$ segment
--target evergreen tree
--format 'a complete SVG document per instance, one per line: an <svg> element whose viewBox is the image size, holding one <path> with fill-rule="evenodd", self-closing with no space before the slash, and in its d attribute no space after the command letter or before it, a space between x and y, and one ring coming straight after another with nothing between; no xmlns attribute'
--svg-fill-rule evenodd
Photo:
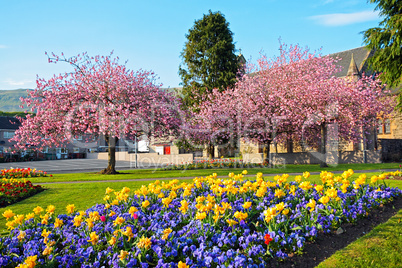
<svg viewBox="0 0 402 268"><path fill-rule="evenodd" d="M179 73L182 79L183 88L181 94L183 104L183 108L187 108L199 105L207 94L211 93L214 88L224 91L225 89L233 87L236 82L236 77L240 64L235 53L235 46L233 42L233 34L229 28L229 24L222 13L218 12L213 13L210 9L208 14L204 15L202 19L197 20L186 36L187 41L181 55L183 62L179 69Z"/></svg>
<svg viewBox="0 0 402 268"><path fill-rule="evenodd" d="M401 85L402 79L402 1L396 0L370 0L371 3L376 3L377 5L375 9L380 11L380 15L384 18L380 23L379 27L371 28L364 32L364 41L368 48L376 50L374 56L368 60L372 68L376 71L382 71L381 78L388 85L393 87ZM402 110L402 95L400 91L399 98L399 109Z"/></svg>

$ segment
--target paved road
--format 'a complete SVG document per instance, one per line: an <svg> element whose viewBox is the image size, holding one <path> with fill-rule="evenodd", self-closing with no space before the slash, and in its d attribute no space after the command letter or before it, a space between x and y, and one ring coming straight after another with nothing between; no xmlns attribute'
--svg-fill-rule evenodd
<svg viewBox="0 0 402 268"><path fill-rule="evenodd" d="M63 173L69 173L86 172L99 171L107 167L107 160L91 159L67 159L63 160L52 160L40 161L18 162L0 163L0 169L19 168L35 168L39 170L45 171L52 174ZM135 168L135 162L125 161L116 161L116 170L127 170ZM156 166L151 166L147 163L140 163L139 161L138 166L141 168L153 168Z"/></svg>
<svg viewBox="0 0 402 268"><path fill-rule="evenodd" d="M49 174L66 173L91 172L101 171L103 169L107 167L107 160L89 159L68 159L64 160L56 160L38 161L22 162L0 163L0 169L19 168L36 168L36 169L48 172ZM135 162L125 161L116 161L116 170L124 170L135 169ZM355 170L356 173L379 172L383 172L394 171L397 169L388 169L386 170ZM139 168L156 168L156 166L149 166L149 163L138 163ZM300 173L289 173L289 175L300 175ZM282 174L265 174L271 176L280 175ZM342 173L342 171L331 171L334 173ZM311 172L311 174L318 174L321 172ZM249 176L255 176L254 174Z"/></svg>

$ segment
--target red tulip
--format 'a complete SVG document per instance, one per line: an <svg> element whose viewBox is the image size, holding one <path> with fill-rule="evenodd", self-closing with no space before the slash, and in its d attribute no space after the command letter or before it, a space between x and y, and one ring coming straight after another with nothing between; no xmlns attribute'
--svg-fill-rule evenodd
<svg viewBox="0 0 402 268"><path fill-rule="evenodd" d="M264 237L264 241L265 240L264 242L266 245L270 245L268 244L273 240L269 234L266 234Z"/></svg>

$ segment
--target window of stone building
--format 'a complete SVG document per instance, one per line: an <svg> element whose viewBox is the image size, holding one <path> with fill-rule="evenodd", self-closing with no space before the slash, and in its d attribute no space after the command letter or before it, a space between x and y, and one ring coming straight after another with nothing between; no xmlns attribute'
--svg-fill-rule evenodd
<svg viewBox="0 0 402 268"><path fill-rule="evenodd" d="M385 134L390 134L391 132L391 124L390 119L386 119L384 123L384 130Z"/></svg>
<svg viewBox="0 0 402 268"><path fill-rule="evenodd" d="M383 134L383 123L382 119L378 119L378 134Z"/></svg>
<svg viewBox="0 0 402 268"><path fill-rule="evenodd" d="M7 139L14 137L15 132L5 131L4 134L4 138Z"/></svg>

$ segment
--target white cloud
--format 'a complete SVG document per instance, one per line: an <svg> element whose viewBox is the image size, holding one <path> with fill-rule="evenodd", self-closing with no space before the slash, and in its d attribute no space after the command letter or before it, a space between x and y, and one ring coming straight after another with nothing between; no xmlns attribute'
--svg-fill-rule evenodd
<svg viewBox="0 0 402 268"><path fill-rule="evenodd" d="M4 81L11 86L22 86L24 85L33 82L30 80L18 81L10 80L6 80L8 81Z"/></svg>
<svg viewBox="0 0 402 268"><path fill-rule="evenodd" d="M4 49L8 47L5 45L1 45L0 43L0 49Z"/></svg>
<svg viewBox="0 0 402 268"><path fill-rule="evenodd" d="M320 24L322 24L326 26L342 26L347 25L364 22L375 20L379 18L379 12L377 11L360 11L362 12L348 13L340 13L312 16L308 18L316 21Z"/></svg>

